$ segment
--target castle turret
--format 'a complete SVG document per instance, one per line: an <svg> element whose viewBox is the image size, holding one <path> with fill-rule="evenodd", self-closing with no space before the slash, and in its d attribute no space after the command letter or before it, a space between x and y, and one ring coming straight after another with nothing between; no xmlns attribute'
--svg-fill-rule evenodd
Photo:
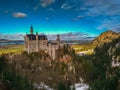
<svg viewBox="0 0 120 90"><path fill-rule="evenodd" d="M34 31L32 25L30 28L30 34L33 34Z"/></svg>
<svg viewBox="0 0 120 90"><path fill-rule="evenodd" d="M60 46L60 35L58 33L57 37L56 42L57 40L58 49Z"/></svg>
<svg viewBox="0 0 120 90"><path fill-rule="evenodd" d="M57 38L57 39L55 40L60 41L60 35L58 33Z"/></svg>
<svg viewBox="0 0 120 90"><path fill-rule="evenodd" d="M39 43L38 32L36 32L36 51L39 51Z"/></svg>

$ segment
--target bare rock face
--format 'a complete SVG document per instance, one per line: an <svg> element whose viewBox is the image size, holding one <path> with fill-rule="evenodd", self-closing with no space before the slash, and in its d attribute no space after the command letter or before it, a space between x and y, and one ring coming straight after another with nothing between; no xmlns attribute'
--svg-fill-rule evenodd
<svg viewBox="0 0 120 90"><path fill-rule="evenodd" d="M117 33L110 30L109 30L105 32L104 32L99 36L95 39L93 40L93 44L96 45L100 45L105 43L110 42L114 39L120 37L120 33Z"/></svg>

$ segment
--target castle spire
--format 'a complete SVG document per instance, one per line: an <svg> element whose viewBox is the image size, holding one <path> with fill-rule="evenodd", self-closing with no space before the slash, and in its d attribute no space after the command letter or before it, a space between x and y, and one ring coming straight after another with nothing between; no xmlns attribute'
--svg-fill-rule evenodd
<svg viewBox="0 0 120 90"><path fill-rule="evenodd" d="M31 24L30 30L30 34L33 34L34 31L32 26Z"/></svg>
<svg viewBox="0 0 120 90"><path fill-rule="evenodd" d="M36 35L38 35L38 32L36 32Z"/></svg>

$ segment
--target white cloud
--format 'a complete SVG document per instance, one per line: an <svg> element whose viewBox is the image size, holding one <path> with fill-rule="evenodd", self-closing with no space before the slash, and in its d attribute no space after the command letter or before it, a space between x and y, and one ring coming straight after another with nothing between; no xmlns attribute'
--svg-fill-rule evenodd
<svg viewBox="0 0 120 90"><path fill-rule="evenodd" d="M40 4L42 7L46 7L54 3L56 1L54 0L40 0Z"/></svg>
<svg viewBox="0 0 120 90"><path fill-rule="evenodd" d="M28 16L27 14L20 12L14 12L12 15L13 17L18 18L24 18Z"/></svg>
<svg viewBox="0 0 120 90"><path fill-rule="evenodd" d="M72 19L73 21L77 21L85 17L86 16L80 15L76 16L78 17Z"/></svg>
<svg viewBox="0 0 120 90"><path fill-rule="evenodd" d="M67 10L73 8L73 6L68 4L66 4L64 3L61 7L61 9L63 9Z"/></svg>
<svg viewBox="0 0 120 90"><path fill-rule="evenodd" d="M38 9L40 5L38 5L34 7L33 10L38 10Z"/></svg>
<svg viewBox="0 0 120 90"><path fill-rule="evenodd" d="M38 10L41 5L43 8L44 8L54 3L55 3L56 0L39 0L39 4L38 4L32 9L34 10Z"/></svg>
<svg viewBox="0 0 120 90"><path fill-rule="evenodd" d="M88 9L84 7L83 7L77 7L76 6L75 11L84 11Z"/></svg>
<svg viewBox="0 0 120 90"><path fill-rule="evenodd" d="M83 18L85 16L79 15L78 14L77 18Z"/></svg>
<svg viewBox="0 0 120 90"><path fill-rule="evenodd" d="M119 19L114 17L112 17L108 19L104 19L97 28L98 30L107 29L111 29L115 27L118 27L119 25Z"/></svg>
<svg viewBox="0 0 120 90"><path fill-rule="evenodd" d="M98 0L100 1L94 0L86 0L88 1L84 2L84 5L87 6L91 6L91 8L89 8L87 14L92 14L93 15L94 14L96 16L101 15L103 15L106 16L104 15L109 16L116 15L120 15L120 8L119 10L120 6L120 2L117 2L116 4L116 0Z"/></svg>
<svg viewBox="0 0 120 90"><path fill-rule="evenodd" d="M49 8L48 11L55 12L56 12L55 9L51 8Z"/></svg>
<svg viewBox="0 0 120 90"><path fill-rule="evenodd" d="M117 32L120 32L120 25L117 26L112 28L110 29Z"/></svg>

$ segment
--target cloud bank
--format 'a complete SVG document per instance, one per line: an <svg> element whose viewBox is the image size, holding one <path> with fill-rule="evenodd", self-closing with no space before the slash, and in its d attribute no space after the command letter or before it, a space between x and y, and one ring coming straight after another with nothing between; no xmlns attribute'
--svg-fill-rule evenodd
<svg viewBox="0 0 120 90"><path fill-rule="evenodd" d="M24 38L24 34L0 34L0 39L4 39L13 40L23 40Z"/></svg>
<svg viewBox="0 0 120 90"><path fill-rule="evenodd" d="M72 19L75 21L77 21L81 19L82 17L80 16L84 16L84 17L87 21L96 22L97 24L96 28L99 30L112 29L113 27L117 27L119 26L120 16L119 18L120 14L120 0L64 0L66 1L62 4L61 8L66 10L70 10L74 12L77 11L75 12L79 14L77 16Z"/></svg>
<svg viewBox="0 0 120 90"><path fill-rule="evenodd" d="M60 34L61 41L62 40L91 40L95 38L95 36L91 36L91 35L78 32L70 32L72 33L68 33ZM24 40L24 36L26 35L22 34L0 34L0 39L4 39L13 40ZM48 34L47 36L49 40L56 40L56 34Z"/></svg>

